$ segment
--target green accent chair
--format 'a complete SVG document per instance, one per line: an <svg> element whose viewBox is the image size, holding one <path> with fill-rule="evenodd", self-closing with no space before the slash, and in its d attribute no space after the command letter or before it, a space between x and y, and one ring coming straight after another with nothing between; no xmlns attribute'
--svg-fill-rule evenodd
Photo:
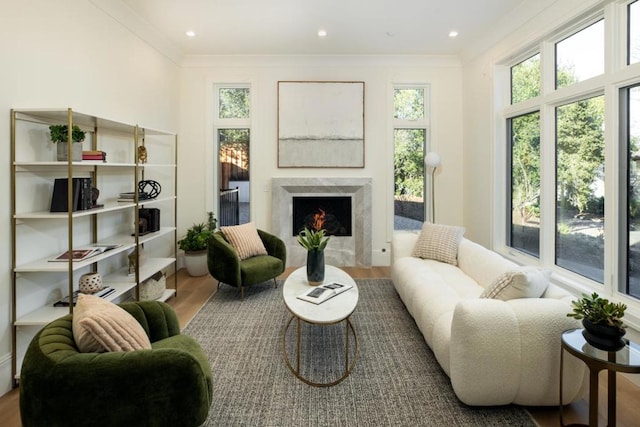
<svg viewBox="0 0 640 427"><path fill-rule="evenodd" d="M205 422L212 402L212 372L206 355L194 338L181 334L176 314L168 304L157 301L140 301L119 304L143 326L152 344L152 349L126 352L80 353L76 347L72 330L72 314L67 315L48 324L33 338L25 354L19 382L21 419L23 427L90 426L199 426Z"/></svg>
<svg viewBox="0 0 640 427"><path fill-rule="evenodd" d="M211 276L218 280L218 287L223 283L239 288L241 293L241 298L244 299L244 287L272 280L277 288L276 277L284 272L286 264L286 247L283 241L276 236L262 230L257 231L269 255L262 255L240 260L235 249L226 239L221 231L214 232L208 243L208 268Z"/></svg>

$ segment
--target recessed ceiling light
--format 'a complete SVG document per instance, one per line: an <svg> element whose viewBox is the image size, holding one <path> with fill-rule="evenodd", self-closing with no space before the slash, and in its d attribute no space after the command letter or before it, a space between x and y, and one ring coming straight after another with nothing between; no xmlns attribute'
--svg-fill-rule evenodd
<svg viewBox="0 0 640 427"><path fill-rule="evenodd" d="M323 29L318 30L318 34L317 32L318 37L326 37L327 35L327 31Z"/></svg>
<svg viewBox="0 0 640 427"><path fill-rule="evenodd" d="M185 32L186 36L191 37L195 37L196 35L197 34L193 31L190 30Z"/></svg>
<svg viewBox="0 0 640 427"><path fill-rule="evenodd" d="M454 38L458 36L459 33L457 31L453 30L449 32L449 36L450 38Z"/></svg>

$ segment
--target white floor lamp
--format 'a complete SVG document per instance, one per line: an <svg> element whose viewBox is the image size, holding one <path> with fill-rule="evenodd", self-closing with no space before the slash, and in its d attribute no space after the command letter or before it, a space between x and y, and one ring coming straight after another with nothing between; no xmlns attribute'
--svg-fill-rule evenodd
<svg viewBox="0 0 640 427"><path fill-rule="evenodd" d="M431 206L432 210L431 215L431 222L435 224L435 186L434 175L437 168L441 163L441 158L436 152L432 152L432 151L427 153L424 160L425 165L427 169L431 169Z"/></svg>

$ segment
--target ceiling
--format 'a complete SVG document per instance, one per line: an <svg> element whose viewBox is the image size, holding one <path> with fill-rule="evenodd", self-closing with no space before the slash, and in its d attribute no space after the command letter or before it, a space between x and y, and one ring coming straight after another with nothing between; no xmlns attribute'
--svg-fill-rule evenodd
<svg viewBox="0 0 640 427"><path fill-rule="evenodd" d="M140 18L150 25L185 55L401 55L456 55L495 27L500 18L517 8L524 0L120 0ZM327 30L327 36L321 39L317 34L319 29ZM189 39L184 33L190 29L197 35ZM453 30L460 32L457 38L450 38L448 34Z"/></svg>

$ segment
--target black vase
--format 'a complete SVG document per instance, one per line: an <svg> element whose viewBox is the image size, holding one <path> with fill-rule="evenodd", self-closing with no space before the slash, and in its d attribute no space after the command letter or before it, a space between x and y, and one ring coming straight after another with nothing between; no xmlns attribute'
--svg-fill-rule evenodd
<svg viewBox="0 0 640 427"><path fill-rule="evenodd" d="M307 276L308 284L312 286L316 286L323 283L325 273L324 252L323 250L312 250L307 252Z"/></svg>
<svg viewBox="0 0 640 427"><path fill-rule="evenodd" d="M585 328L582 333L587 342L598 349L606 351L616 351L622 349L626 344L622 337L625 335L626 331L625 329L607 325L595 324L587 319L583 319L582 323Z"/></svg>

